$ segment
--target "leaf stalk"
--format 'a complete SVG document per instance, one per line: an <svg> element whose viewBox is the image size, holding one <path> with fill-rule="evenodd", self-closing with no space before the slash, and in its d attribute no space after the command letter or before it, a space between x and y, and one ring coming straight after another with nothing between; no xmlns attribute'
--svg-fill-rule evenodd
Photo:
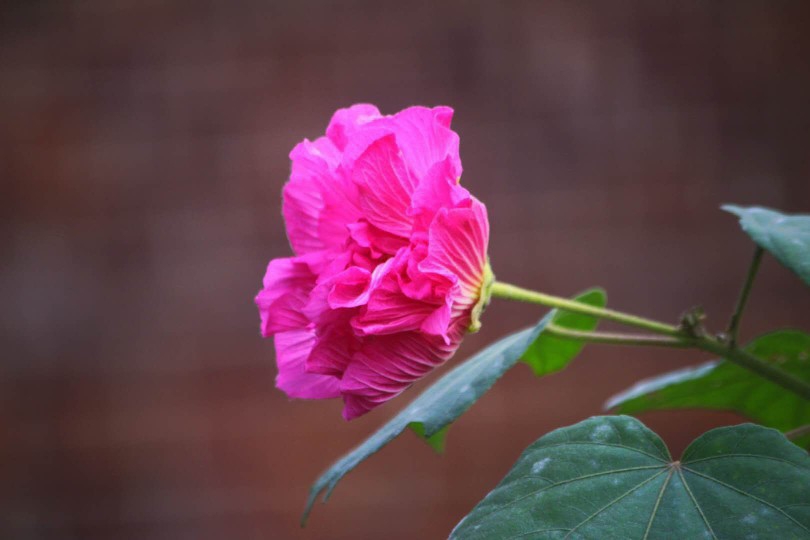
<svg viewBox="0 0 810 540"><path fill-rule="evenodd" d="M746 280L740 292L734 311L730 320L727 332L730 346L735 347L737 340L738 330L743 311L747 302L754 280L756 276L762 259L763 249L756 245L753 257L748 269Z"/></svg>

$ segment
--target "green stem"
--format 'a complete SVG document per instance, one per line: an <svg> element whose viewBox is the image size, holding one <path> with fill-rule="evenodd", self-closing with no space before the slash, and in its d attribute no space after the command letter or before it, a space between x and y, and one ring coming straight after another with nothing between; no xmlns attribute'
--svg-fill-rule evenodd
<svg viewBox="0 0 810 540"><path fill-rule="evenodd" d="M748 270L746 280L737 301L734 312L731 318L727 332L730 345L734 346L737 342L738 327L749 295L755 278L762 259L763 249L756 245L754 254Z"/></svg>
<svg viewBox="0 0 810 540"><path fill-rule="evenodd" d="M618 333L574 330L559 326L552 323L545 327L544 332L550 335L563 339L593 343L616 345L641 346L653 346L677 348L688 348L694 346L692 342L684 338Z"/></svg>
<svg viewBox="0 0 810 540"><path fill-rule="evenodd" d="M810 400L810 384L730 343L725 343L715 338L704 335L698 336L687 335L679 327L636 316L534 291L499 282L492 284L491 295L496 297L538 304L567 311L601 318L640 328L669 337L667 338L621 334L573 331L554 326L551 332L565 338L609 344L634 345L648 345L699 349L715 354L743 367L797 394L805 399Z"/></svg>
<svg viewBox="0 0 810 540"><path fill-rule="evenodd" d="M545 294L496 281L491 287L491 296L495 297L543 305L549 307L562 309L566 311L588 315L648 330L655 333L677 337L683 335L678 327L618 311L597 307L560 297Z"/></svg>
<svg viewBox="0 0 810 540"><path fill-rule="evenodd" d="M805 399L810 400L810 384L801 379L796 377L776 366L757 357L738 347L723 343L716 339L705 336L695 340L695 347L713 353L750 370L767 379L799 395Z"/></svg>

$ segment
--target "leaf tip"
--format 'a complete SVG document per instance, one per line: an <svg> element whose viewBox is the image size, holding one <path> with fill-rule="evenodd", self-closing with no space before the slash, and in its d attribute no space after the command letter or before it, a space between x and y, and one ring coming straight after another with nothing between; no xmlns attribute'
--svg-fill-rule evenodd
<svg viewBox="0 0 810 540"><path fill-rule="evenodd" d="M720 209L724 211L735 215L741 217L750 208L744 207L739 205L726 203L721 205Z"/></svg>
<svg viewBox="0 0 810 540"><path fill-rule="evenodd" d="M622 394L615 394L606 400L602 405L602 411L608 412L617 407L621 404L623 398Z"/></svg>
<svg viewBox="0 0 810 540"><path fill-rule="evenodd" d="M311 511L318 494L320 490L316 490L313 486L313 489L311 490L306 503L305 508L300 519L300 527L305 528Z"/></svg>

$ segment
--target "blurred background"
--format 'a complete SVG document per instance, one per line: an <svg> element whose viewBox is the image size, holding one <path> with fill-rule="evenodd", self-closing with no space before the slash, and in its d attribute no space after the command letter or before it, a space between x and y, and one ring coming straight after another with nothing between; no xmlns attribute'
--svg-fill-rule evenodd
<svg viewBox="0 0 810 540"><path fill-rule="evenodd" d="M491 258L499 279L566 296L596 284L608 289L613 307L673 322L686 307L703 304L715 331L725 326L753 249L733 217L717 209L724 202L764 205L787 211L810 211L810 32L810 4L803 2L474 2L289 1L24 0L0 6L0 483L0 537L18 539L440 539L499 481L527 445L550 430L601 412L604 400L639 378L708 359L698 352L589 347L565 372L539 380L518 365L450 429L446 455L439 456L408 432L341 481L328 505L316 505L307 530L297 524L309 486L324 468L387 420L439 373L400 398L349 424L340 419L340 402L291 402L274 387L273 342L260 339L254 299L268 259L290 254L280 213L280 191L289 171L288 151L302 138L320 136L335 108L370 101L389 114L413 104L454 106L467 187L488 205L492 225ZM810 329L810 296L797 278L767 257L742 324L745 338L781 325ZM733 414L686 411L643 415L676 454L707 428L743 421ZM455 361L539 317L541 309L494 303L485 315L483 331L467 338Z"/></svg>

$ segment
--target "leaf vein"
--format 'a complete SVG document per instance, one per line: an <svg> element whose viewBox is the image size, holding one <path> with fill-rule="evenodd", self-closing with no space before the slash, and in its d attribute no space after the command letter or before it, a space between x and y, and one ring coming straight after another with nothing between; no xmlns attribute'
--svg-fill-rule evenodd
<svg viewBox="0 0 810 540"><path fill-rule="evenodd" d="M657 469L662 467L656 465L642 466L623 469L619 469L590 474L572 478L549 485L544 486L540 488L492 509L488 512L478 517L478 521L482 521L489 516L502 510L516 503L545 491L564 485L570 484L575 482L608 475L641 470ZM523 479L528 477L524 475L518 478ZM664 472L664 471L652 476L652 478Z"/></svg>
<svg viewBox="0 0 810 540"><path fill-rule="evenodd" d="M572 533L585 524L593 519L607 509L620 501L646 484L650 482L665 472L663 470L633 487L598 510L570 530L563 540L567 539Z"/></svg>
<svg viewBox="0 0 810 540"><path fill-rule="evenodd" d="M674 466L670 466L669 471L665 480L660 490L653 509L644 534L643 540L647 540L650 531L661 501L666 490L668 486L674 470Z"/></svg>
<svg viewBox="0 0 810 540"><path fill-rule="evenodd" d="M713 540L717 540L717 536L715 534L713 530L695 497L687 483L682 471L679 468L678 473L682 483L685 489L696 509L701 517L704 524L706 528L712 536Z"/></svg>
<svg viewBox="0 0 810 540"><path fill-rule="evenodd" d="M779 507L742 490L741 490L710 476L703 474L691 469L684 467L684 469L695 475L703 478L756 501L764 505L774 509L804 530L810 533L810 530L804 525L785 512Z"/></svg>
<svg viewBox="0 0 810 540"><path fill-rule="evenodd" d="M747 454L739 453L737 454L726 454L691 460L684 464L690 466L696 463L713 460L740 457L748 457L774 461L785 463L800 469L806 469L792 461L771 456L752 454Z"/></svg>

